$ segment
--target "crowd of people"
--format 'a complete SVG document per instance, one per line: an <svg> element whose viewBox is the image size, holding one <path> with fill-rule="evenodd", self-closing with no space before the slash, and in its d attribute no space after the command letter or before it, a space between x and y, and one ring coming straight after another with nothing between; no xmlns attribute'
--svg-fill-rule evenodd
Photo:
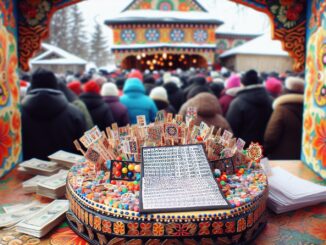
<svg viewBox="0 0 326 245"><path fill-rule="evenodd" d="M288 73L281 74L273 73L260 74L252 69L241 74L234 73L226 70L218 71L211 71L200 69L191 69L187 71L178 70L169 72L160 71L148 72L142 72L135 70L129 72L119 70L109 73L101 73L94 70L84 74L68 74L64 76L59 76L48 70L39 68L21 82L23 155L24 159L35 157L42 159L46 159L48 155L60 149L74 152L73 140L77 139L88 129L96 125L102 130L116 122L119 127L137 123L136 115L145 115L148 123L153 122L159 109L171 113L185 115L188 107L196 107L198 116L195 123L199 125L201 121L213 126L231 131L235 137L239 137L246 141L247 145L252 142L258 142L264 146L265 155L271 159L300 159L304 82L301 77Z"/></svg>

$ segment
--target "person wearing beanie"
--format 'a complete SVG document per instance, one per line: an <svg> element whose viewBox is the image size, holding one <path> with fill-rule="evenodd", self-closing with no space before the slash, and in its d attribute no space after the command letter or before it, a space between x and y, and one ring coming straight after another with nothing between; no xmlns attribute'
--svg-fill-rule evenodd
<svg viewBox="0 0 326 245"><path fill-rule="evenodd" d="M269 95L255 70L249 70L242 76L241 82L245 87L239 91L231 103L227 112L226 117L231 126L235 137L241 138L246 141L246 147L252 142L264 143L264 135L267 124L272 113L272 104L273 98Z"/></svg>
<svg viewBox="0 0 326 245"><path fill-rule="evenodd" d="M298 77L288 77L285 82L285 93L274 100L273 107L274 110L267 126L264 138L265 142L264 149L269 159L273 159L277 160L281 159L286 160L300 159L301 149L301 134L303 123L304 80Z"/></svg>
<svg viewBox="0 0 326 245"><path fill-rule="evenodd" d="M171 113L176 114L176 112L174 108L170 104L168 98L167 92L165 88L160 86L160 87L153 88L150 94L150 98L154 101L159 111L160 110L164 110L168 113Z"/></svg>
<svg viewBox="0 0 326 245"><path fill-rule="evenodd" d="M86 128L86 123L83 114L74 106L70 104L62 92L58 90L58 82L54 74L50 71L43 69L37 69L32 76L31 89L22 101L21 106L22 129L23 159L26 160L33 158L37 158L46 160L48 155L59 150L64 150L70 152L76 152L73 141L81 137Z"/></svg>
<svg viewBox="0 0 326 245"><path fill-rule="evenodd" d="M223 114L225 116L231 103L235 97L241 86L241 78L240 76L235 74L236 75L232 75L226 80L225 84L225 88L222 92L221 98L219 100L220 103L222 108Z"/></svg>
<svg viewBox="0 0 326 245"><path fill-rule="evenodd" d="M137 78L128 78L125 84L123 91L124 95L120 98L120 102L126 106L128 110L129 118L132 124L137 124L137 115L145 115L147 123L154 122L156 117L157 108L153 100L148 97L145 93L145 88L141 81Z"/></svg>
<svg viewBox="0 0 326 245"><path fill-rule="evenodd" d="M128 76L128 78L138 78L142 83L143 81L143 75L141 71L137 70L134 70L130 72Z"/></svg>
<svg viewBox="0 0 326 245"><path fill-rule="evenodd" d="M76 80L74 81L73 81L67 84L67 87L78 96L83 92L81 84L81 82L77 80Z"/></svg>
<svg viewBox="0 0 326 245"><path fill-rule="evenodd" d="M204 76L197 75L195 76L190 78L188 82L189 85L184 89L185 98L188 98L188 94L190 90L191 90L195 87L208 87L207 82Z"/></svg>
<svg viewBox="0 0 326 245"><path fill-rule="evenodd" d="M265 85L266 89L273 98L277 98L282 92L283 88L282 82L276 78L272 77L268 77L265 83Z"/></svg>
<svg viewBox="0 0 326 245"><path fill-rule="evenodd" d="M179 114L185 116L189 107L197 107L197 117L195 120L195 125L199 126L202 121L206 123L209 126L215 126L215 128L220 128L225 129L231 131L231 128L229 124L223 116L221 108L218 100L213 94L207 93L200 93L186 102L180 109Z"/></svg>
<svg viewBox="0 0 326 245"><path fill-rule="evenodd" d="M144 79L144 86L146 91L146 95L149 95L152 89L155 88L155 82L156 82L153 76L149 75L146 75Z"/></svg>
<svg viewBox="0 0 326 245"><path fill-rule="evenodd" d="M104 101L108 104L111 109L113 116L119 127L123 127L130 123L128 112L127 108L119 101L119 91L117 86L113 83L104 83L101 89L101 97L102 95Z"/></svg>
<svg viewBox="0 0 326 245"><path fill-rule="evenodd" d="M112 126L110 125L115 122L111 109L104 101L102 97L99 93L100 93L100 87L96 82L91 80L84 85L84 93L81 94L79 98L85 103L88 110L91 115L93 121L95 125L97 125L101 131L105 130L108 126Z"/></svg>
<svg viewBox="0 0 326 245"><path fill-rule="evenodd" d="M185 101L185 99L184 92L180 89L179 85L181 84L180 78L170 76L169 79L166 79L164 84L163 85L163 86L166 90L168 95L168 99L172 107L178 112Z"/></svg>
<svg viewBox="0 0 326 245"><path fill-rule="evenodd" d="M224 89L225 88L223 83L219 82L213 82L209 84L209 88L211 89L213 93L216 97L218 100L221 96L221 94Z"/></svg>

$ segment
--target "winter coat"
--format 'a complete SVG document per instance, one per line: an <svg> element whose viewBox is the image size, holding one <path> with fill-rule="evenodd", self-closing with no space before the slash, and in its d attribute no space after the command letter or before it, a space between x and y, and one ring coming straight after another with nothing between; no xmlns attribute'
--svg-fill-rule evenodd
<svg viewBox="0 0 326 245"><path fill-rule="evenodd" d="M171 82L164 84L163 86L166 90L168 94L168 99L170 103L176 111L179 111L181 107L185 101L184 93L183 92L175 83Z"/></svg>
<svg viewBox="0 0 326 245"><path fill-rule="evenodd" d="M235 87L237 88L232 88L223 91L221 96L219 100L223 113L224 116L226 116L228 109L231 103L236 96L237 92L242 88L239 87Z"/></svg>
<svg viewBox="0 0 326 245"><path fill-rule="evenodd" d="M155 100L154 98L154 101L159 111L162 110L164 110L168 113L173 113L174 115L176 114L176 110L172 107L174 106L169 105L166 101L160 100Z"/></svg>
<svg viewBox="0 0 326 245"><path fill-rule="evenodd" d="M94 125L92 118L85 104L82 100L78 99L75 100L71 103L78 108L83 114L85 118L86 122L87 129L91 129Z"/></svg>
<svg viewBox="0 0 326 245"><path fill-rule="evenodd" d="M119 97L117 96L104 96L103 99L109 106L111 109L113 116L119 127L121 127L125 126L130 123L128 112L127 108L119 101Z"/></svg>
<svg viewBox="0 0 326 245"><path fill-rule="evenodd" d="M264 135L267 124L272 113L272 99L265 89L262 85L251 85L244 88L238 93L236 97L231 103L228 110L226 118L230 124L232 129L235 136L241 138L247 142L246 147L252 142L258 142L261 144L263 144Z"/></svg>
<svg viewBox="0 0 326 245"><path fill-rule="evenodd" d="M100 95L96 93L88 92L89 93L84 93L80 95L80 99L85 103L94 123L94 124L98 126L101 131L107 129L105 128L111 126L111 124L115 122L115 121L110 108L104 101Z"/></svg>
<svg viewBox="0 0 326 245"><path fill-rule="evenodd" d="M279 97L274 101L273 106L274 110L267 126L264 138L265 140L264 149L270 159L278 159L287 160L300 159L301 149L301 136L303 116L303 95L299 94L287 94Z"/></svg>
<svg viewBox="0 0 326 245"><path fill-rule="evenodd" d="M81 137L86 129L86 123L83 114L76 107L69 103L65 96L59 90L45 89L35 89L26 95L22 102L21 108L22 116L22 129L23 155L24 161L33 157L46 160L47 156L59 150L64 150L70 152L76 152L73 141Z"/></svg>
<svg viewBox="0 0 326 245"><path fill-rule="evenodd" d="M136 78L129 78L126 82L123 89L124 95L120 98L120 102L127 107L129 118L132 124L137 124L137 115L145 115L147 123L154 122L156 117L157 109L156 105L152 99L145 95L145 90L144 86L140 80Z"/></svg>
<svg viewBox="0 0 326 245"><path fill-rule="evenodd" d="M185 117L187 110L188 107L196 107L197 109L197 119L195 120L195 124L199 126L202 121L204 122L209 126L213 125L216 128L220 128L225 129L231 131L231 128L229 124L226 120L222 115L222 111L219 103L217 98L213 94L207 93L201 93L189 100L182 106L179 112L179 114L183 115Z"/></svg>

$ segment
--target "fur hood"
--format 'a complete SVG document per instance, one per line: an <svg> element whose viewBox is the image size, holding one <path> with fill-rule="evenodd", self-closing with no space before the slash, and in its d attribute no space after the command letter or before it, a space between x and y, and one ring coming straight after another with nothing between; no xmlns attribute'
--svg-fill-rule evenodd
<svg viewBox="0 0 326 245"><path fill-rule="evenodd" d="M284 95L283 95L274 100L273 105L273 109L281 105L288 104L294 104L296 103L303 104L304 98L304 96L300 94L286 94Z"/></svg>

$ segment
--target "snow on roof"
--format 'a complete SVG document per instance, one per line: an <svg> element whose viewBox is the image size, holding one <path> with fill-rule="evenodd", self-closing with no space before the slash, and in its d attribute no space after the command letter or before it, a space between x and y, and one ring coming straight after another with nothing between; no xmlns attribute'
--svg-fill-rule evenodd
<svg viewBox="0 0 326 245"><path fill-rule="evenodd" d="M204 44L184 43L156 43L154 44L140 44L120 45L113 45L110 47L114 50L121 49L137 49L156 48L200 48L216 48L216 45L214 44Z"/></svg>
<svg viewBox="0 0 326 245"><path fill-rule="evenodd" d="M271 37L271 33L267 33L263 35L248 42L244 44L229 50L221 54L220 57L222 58L234 55L241 54L263 55L278 56L289 56L287 52L282 49L282 46L280 41L272 40Z"/></svg>
<svg viewBox="0 0 326 245"><path fill-rule="evenodd" d="M67 64L86 65L87 61L62 49L52 45L44 43L43 44L42 42L41 47L46 51L34 58L30 61L31 65L36 64ZM56 55L60 57L61 58L56 58L50 59L45 58L51 55Z"/></svg>
<svg viewBox="0 0 326 245"><path fill-rule="evenodd" d="M259 36L263 34L265 32L263 31L259 31L255 30L252 28L245 28L247 29L239 28L235 28L229 25L225 24L222 25L216 29L216 34L226 34L243 35L255 35Z"/></svg>
<svg viewBox="0 0 326 245"><path fill-rule="evenodd" d="M196 23L210 23L219 25L224 23L219 20L213 15L207 12L192 11L188 12L174 11L147 10L146 10L130 10L118 14L118 15L109 19L104 22L109 25L111 24L128 23L138 23L151 22L160 23L164 22L179 23L189 22Z"/></svg>

